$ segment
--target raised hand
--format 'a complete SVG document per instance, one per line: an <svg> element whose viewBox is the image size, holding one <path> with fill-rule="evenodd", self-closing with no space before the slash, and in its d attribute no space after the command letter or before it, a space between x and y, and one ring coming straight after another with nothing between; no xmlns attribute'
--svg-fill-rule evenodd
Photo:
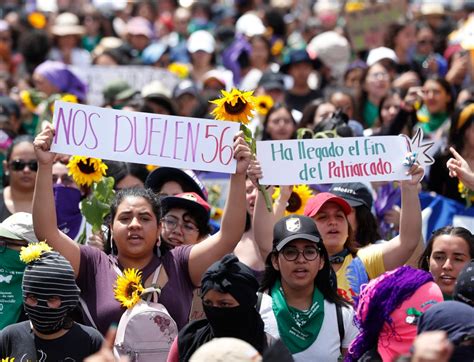
<svg viewBox="0 0 474 362"><path fill-rule="evenodd" d="M246 174L251 160L251 152L249 147L247 143L245 142L243 132L240 131L234 138L234 157L237 161L236 174Z"/></svg>
<svg viewBox="0 0 474 362"><path fill-rule="evenodd" d="M411 179L401 181L401 186L404 187L418 187L418 186L424 175L424 170L420 164L414 163L407 172L407 175L412 175Z"/></svg>
<svg viewBox="0 0 474 362"><path fill-rule="evenodd" d="M470 168L469 164L467 162L455 149L451 147L449 151L453 154L454 158L450 158L447 162L447 166L449 170L450 177L456 177L467 187L472 190L474 190L474 172Z"/></svg>
<svg viewBox="0 0 474 362"><path fill-rule="evenodd" d="M38 163L41 165L50 165L53 163L57 153L49 152L52 144L55 131L52 125L47 125L36 137L33 144L34 144L35 153L37 157Z"/></svg>

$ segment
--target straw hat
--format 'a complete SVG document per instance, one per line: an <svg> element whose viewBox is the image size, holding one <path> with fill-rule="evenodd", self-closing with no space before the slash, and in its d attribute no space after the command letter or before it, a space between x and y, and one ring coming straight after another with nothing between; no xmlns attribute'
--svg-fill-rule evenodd
<svg viewBox="0 0 474 362"><path fill-rule="evenodd" d="M85 28L79 24L79 18L73 13L66 12L57 16L52 27L51 31L53 35L58 36L76 35L80 35L84 34Z"/></svg>

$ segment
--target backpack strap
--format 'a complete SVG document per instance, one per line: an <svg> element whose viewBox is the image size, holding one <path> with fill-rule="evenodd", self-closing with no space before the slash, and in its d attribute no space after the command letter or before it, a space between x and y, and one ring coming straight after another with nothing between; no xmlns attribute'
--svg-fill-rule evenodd
<svg viewBox="0 0 474 362"><path fill-rule="evenodd" d="M161 289L158 285L158 280L162 270L162 264L160 264L156 269L154 272L152 279L152 283L149 287L145 288L144 293L147 293L146 302L150 302L153 296L154 300L152 300L156 303L158 302L158 298L161 293Z"/></svg>
<svg viewBox="0 0 474 362"><path fill-rule="evenodd" d="M336 313L337 317L338 331L339 332L341 351L342 349L342 344L345 334L344 326L343 321L342 309L341 305L337 304L336 305Z"/></svg>
<svg viewBox="0 0 474 362"><path fill-rule="evenodd" d="M97 326L94 321L89 310L87 305L85 301L82 297L79 297L79 300L82 310L88 319L91 325L97 330L98 330Z"/></svg>

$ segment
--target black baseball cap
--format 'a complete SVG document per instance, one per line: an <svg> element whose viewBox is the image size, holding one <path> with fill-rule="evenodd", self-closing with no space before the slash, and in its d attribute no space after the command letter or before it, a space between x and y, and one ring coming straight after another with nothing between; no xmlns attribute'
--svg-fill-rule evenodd
<svg viewBox="0 0 474 362"><path fill-rule="evenodd" d="M373 198L367 186L362 183L339 183L331 186L329 192L344 199L351 207L364 206L370 209L372 208Z"/></svg>
<svg viewBox="0 0 474 362"><path fill-rule="evenodd" d="M258 83L258 87L259 85L267 91L272 90L278 90L283 91L285 90L285 86L284 77L282 74L270 71L268 71L263 73Z"/></svg>
<svg viewBox="0 0 474 362"><path fill-rule="evenodd" d="M167 167L159 167L152 171L148 176L145 182L145 188L150 188L153 192L158 193L166 182L171 181L175 181L181 185L185 192L195 192L206 201L208 196L206 189L197 176L192 170L182 170L177 168Z"/></svg>
<svg viewBox="0 0 474 362"><path fill-rule="evenodd" d="M320 234L316 227L315 223L311 218L301 215L290 215L281 219L275 224L273 234L274 235L273 242L273 248L280 252L282 248L290 242L297 239L302 239L311 241L317 244L322 244L322 239Z"/></svg>

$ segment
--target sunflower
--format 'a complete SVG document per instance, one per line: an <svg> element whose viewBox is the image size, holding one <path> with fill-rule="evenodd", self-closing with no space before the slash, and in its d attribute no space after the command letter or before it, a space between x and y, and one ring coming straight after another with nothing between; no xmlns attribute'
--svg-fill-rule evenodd
<svg viewBox="0 0 474 362"><path fill-rule="evenodd" d="M189 74L189 68L186 64L180 63L170 63L172 64L168 65L168 71L169 71L177 76L181 79L187 78Z"/></svg>
<svg viewBox="0 0 474 362"><path fill-rule="evenodd" d="M22 102L25 106L30 112L35 112L36 110L37 104L34 103L30 92L26 90L24 90L20 92L20 98Z"/></svg>
<svg viewBox="0 0 474 362"><path fill-rule="evenodd" d="M42 242L32 243L30 244L26 247L22 247L21 249L20 256L20 260L27 264L28 264L40 258L42 253L45 252L54 250L48 245L48 244L43 241Z"/></svg>
<svg viewBox="0 0 474 362"><path fill-rule="evenodd" d="M78 97L72 94L67 93L63 95L62 95L60 99L61 101L73 103L78 103Z"/></svg>
<svg viewBox="0 0 474 362"><path fill-rule="evenodd" d="M282 39L276 39L271 48L271 54L276 57L280 55L281 55L282 52L284 47L284 43Z"/></svg>
<svg viewBox="0 0 474 362"><path fill-rule="evenodd" d="M115 299L121 303L123 307L128 309L132 308L135 304L139 302L144 289L141 283L142 277L142 272L134 268L124 270L123 274L117 277L116 285L114 289L114 293Z"/></svg>
<svg viewBox="0 0 474 362"><path fill-rule="evenodd" d="M150 172L159 167L157 166L148 164L147 166L146 164L146 169Z"/></svg>
<svg viewBox="0 0 474 362"><path fill-rule="evenodd" d="M255 105L258 113L263 116L266 116L268 112L273 106L274 102L272 97L268 95L262 95L256 97Z"/></svg>
<svg viewBox="0 0 474 362"><path fill-rule="evenodd" d="M210 102L216 105L211 114L214 115L216 120L225 120L235 122L239 122L246 125L250 122L250 119L255 108L255 98L253 95L253 91L246 92L242 92L237 89L233 88L230 93L223 90L221 90L222 96L221 98L211 101Z"/></svg>
<svg viewBox="0 0 474 362"><path fill-rule="evenodd" d="M308 200L313 194L311 189L306 185L298 185L294 186L286 207L285 212L285 216L292 214L298 214L302 215L304 211L305 206ZM276 187L272 197L274 200L278 198L280 194L280 187Z"/></svg>
<svg viewBox="0 0 474 362"><path fill-rule="evenodd" d="M462 195L460 196L466 200L466 203L469 208L474 202L474 190L471 190L464 185L460 180L458 183L458 192Z"/></svg>
<svg viewBox="0 0 474 362"><path fill-rule="evenodd" d="M78 185L82 186L86 185L91 186L93 182L99 182L106 173L107 165L103 163L101 159L84 157L80 156L73 156L70 160L67 166L69 170L68 175L72 175L74 180Z"/></svg>
<svg viewBox="0 0 474 362"><path fill-rule="evenodd" d="M46 18L43 13L37 12L33 12L28 15L27 19L31 26L36 29L42 29L46 26L46 22L47 22Z"/></svg>

